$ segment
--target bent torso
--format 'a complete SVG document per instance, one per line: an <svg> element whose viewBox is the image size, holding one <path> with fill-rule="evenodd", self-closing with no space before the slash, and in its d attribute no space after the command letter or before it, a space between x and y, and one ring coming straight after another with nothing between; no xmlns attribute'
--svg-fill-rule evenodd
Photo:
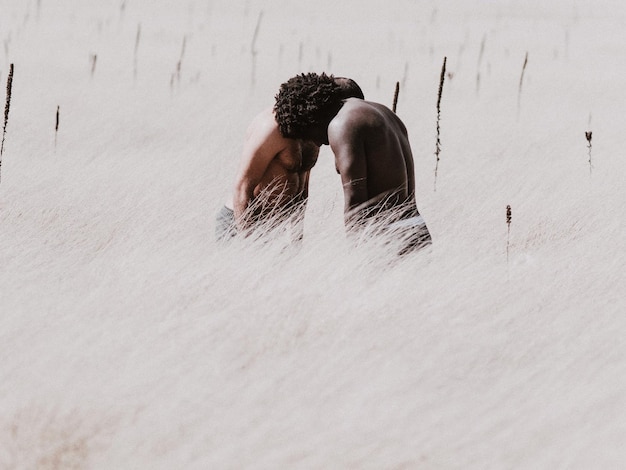
<svg viewBox="0 0 626 470"><path fill-rule="evenodd" d="M304 200L308 195L308 175L318 156L319 148L311 142L284 138L281 134L274 116L273 108L269 107L257 115L248 127L243 145L241 161L230 202L236 216L241 218L246 210L258 214L279 210L295 201Z"/></svg>
<svg viewBox="0 0 626 470"><path fill-rule="evenodd" d="M277 154L269 164L260 181L254 189L254 197L256 201L264 205L283 206L306 199L308 191L308 179L310 170L316 162L320 148L311 143L297 140L287 139L288 145Z"/></svg>

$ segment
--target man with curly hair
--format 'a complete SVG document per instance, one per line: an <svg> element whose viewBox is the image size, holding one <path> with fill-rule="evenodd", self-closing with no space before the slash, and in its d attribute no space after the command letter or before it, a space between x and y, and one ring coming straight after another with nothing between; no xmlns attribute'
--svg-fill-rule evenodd
<svg viewBox="0 0 626 470"><path fill-rule="evenodd" d="M282 84L276 99L274 111L281 135L285 138L313 141L317 145L329 144L335 156L336 168L341 177L344 193L344 221L349 233L358 233L367 228L402 238L401 254L420 248L431 243L431 236L416 206L414 164L406 127L396 114L384 105L368 101L342 97L332 75L310 73L299 75Z"/></svg>
<svg viewBox="0 0 626 470"><path fill-rule="evenodd" d="M296 241L302 237L304 210L308 196L309 175L318 158L319 146L309 139L297 138L287 138L280 132L273 108L269 107L256 116L249 126L245 137L239 171L236 177L231 198L217 214L215 232L218 241L227 240L239 233L250 233L255 229L265 230L285 225L293 230L292 236ZM357 83L348 78L338 77L333 79L333 88L342 99L352 97L363 99L363 94Z"/></svg>

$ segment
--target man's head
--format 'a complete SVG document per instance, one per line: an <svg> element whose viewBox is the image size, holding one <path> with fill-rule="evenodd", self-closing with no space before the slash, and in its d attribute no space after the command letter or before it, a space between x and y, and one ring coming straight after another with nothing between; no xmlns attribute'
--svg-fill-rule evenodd
<svg viewBox="0 0 626 470"><path fill-rule="evenodd" d="M335 82L339 85L342 91L343 99L354 98L364 99L364 95L361 89L357 83L353 80L349 78L343 77L334 77Z"/></svg>
<svg viewBox="0 0 626 470"><path fill-rule="evenodd" d="M354 97L363 99L363 94L356 82L347 78L336 78L331 75L309 73L296 76L281 85L274 107L275 118L282 136L288 138L301 139L325 142L326 138L319 137L326 134L328 125L341 108L344 99Z"/></svg>

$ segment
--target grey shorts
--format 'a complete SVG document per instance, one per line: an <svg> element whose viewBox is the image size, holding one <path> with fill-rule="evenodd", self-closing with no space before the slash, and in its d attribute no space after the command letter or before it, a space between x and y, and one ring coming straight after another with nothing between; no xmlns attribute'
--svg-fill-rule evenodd
<svg viewBox="0 0 626 470"><path fill-rule="evenodd" d="M408 218L399 220L389 224L384 227L383 232L389 234L402 240L401 248L398 254L403 255L416 251L432 243L432 239L429 231L421 215L417 215Z"/></svg>
<svg viewBox="0 0 626 470"><path fill-rule="evenodd" d="M269 217L267 221L263 221L258 214L253 214L248 216L252 222L253 226L261 229L261 232L266 234L273 230L280 233L288 231L294 242L298 242L302 240L303 234L303 207L297 206L288 211L284 208L280 209L284 212L283 222L290 222L288 223L281 223L281 217ZM215 237L217 242L227 241L238 235L238 231L235 222L234 211L224 205L216 214L215 233Z"/></svg>
<svg viewBox="0 0 626 470"><path fill-rule="evenodd" d="M233 210L225 206L223 206L218 212L216 216L215 233L215 237L217 241L223 241L228 240L236 236L237 232L235 224L234 214Z"/></svg>

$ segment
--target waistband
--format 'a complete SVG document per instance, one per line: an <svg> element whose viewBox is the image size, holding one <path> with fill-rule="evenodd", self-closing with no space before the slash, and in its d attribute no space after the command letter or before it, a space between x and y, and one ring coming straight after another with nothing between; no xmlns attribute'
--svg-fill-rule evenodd
<svg viewBox="0 0 626 470"><path fill-rule="evenodd" d="M426 227L425 222L421 215L417 215L406 219L402 219L395 222L389 224L384 227L387 229L398 229L420 227Z"/></svg>

